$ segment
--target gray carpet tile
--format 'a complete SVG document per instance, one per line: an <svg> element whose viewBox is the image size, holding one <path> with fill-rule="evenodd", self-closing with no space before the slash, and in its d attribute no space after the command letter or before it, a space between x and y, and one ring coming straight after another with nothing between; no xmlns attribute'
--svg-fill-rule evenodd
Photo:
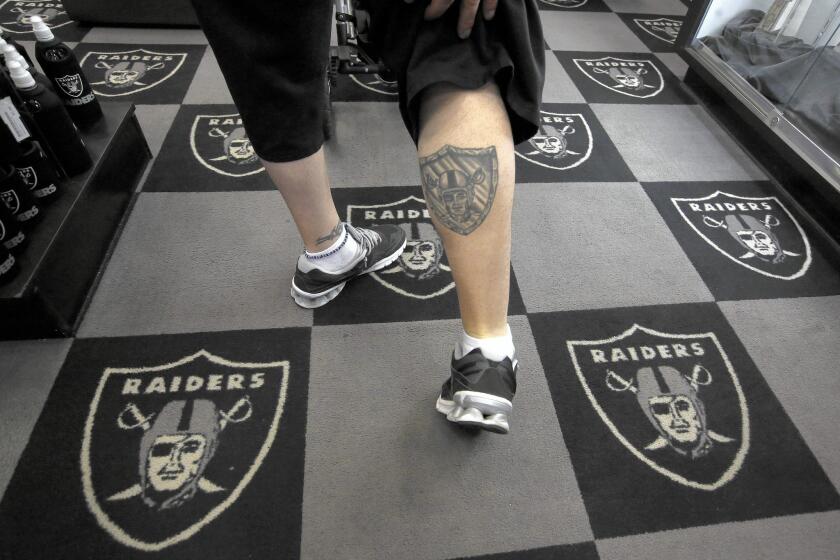
<svg viewBox="0 0 840 560"><path fill-rule="evenodd" d="M313 328L303 515L302 558L403 558L408 550L411 558L452 558L590 540L591 533L526 318L514 317L510 321L521 365L520 387L510 435L502 437L470 433L449 424L434 408L435 398L449 367L449 354L460 329L458 321L444 321Z"/></svg>
<svg viewBox="0 0 840 560"><path fill-rule="evenodd" d="M641 188L637 183L546 183L519 185L514 208L512 257L514 268L534 271L519 280L520 291L529 313L547 311L687 302L712 300L711 294ZM644 235L640 234L640 224L644 224Z"/></svg>
<svg viewBox="0 0 840 560"><path fill-rule="evenodd" d="M770 558L777 560L835 560L840 549L840 512L834 511L735 523L729 523L598 541L597 546L601 560L670 560L676 558L683 560L719 560L728 559L749 560L764 560Z"/></svg>
<svg viewBox="0 0 840 560"><path fill-rule="evenodd" d="M543 91L543 103L583 103L584 99L564 68L550 51L546 51L545 56L546 67L545 68L545 85Z"/></svg>
<svg viewBox="0 0 840 560"><path fill-rule="evenodd" d="M212 50L208 48L205 52L183 102L185 104L234 104L231 95L226 85L217 60Z"/></svg>
<svg viewBox="0 0 840 560"><path fill-rule="evenodd" d="M688 68L687 64L678 53L670 53L664 52L666 53L656 53L656 55L671 72L680 79L684 79Z"/></svg>
<svg viewBox="0 0 840 560"><path fill-rule="evenodd" d="M207 40L203 32L199 29L184 29L113 27L97 26L90 30L81 42L90 43L115 43L138 44L207 44Z"/></svg>
<svg viewBox="0 0 840 560"><path fill-rule="evenodd" d="M606 104L592 104L592 108L638 180L643 181L700 181L764 179L765 175L744 152L709 115L704 107L679 105L649 106Z"/></svg>
<svg viewBox="0 0 840 560"><path fill-rule="evenodd" d="M177 113L180 105L174 105L137 105L135 108L135 113L145 136L153 157L157 157L173 119Z"/></svg>
<svg viewBox="0 0 840 560"><path fill-rule="evenodd" d="M558 12L554 11L541 14L546 42L552 50L581 51L602 51L604 46L604 36L610 36L610 50L626 52L648 52L649 50L629 29L616 14L605 12Z"/></svg>
<svg viewBox="0 0 840 560"><path fill-rule="evenodd" d="M4 492L18 460L29 438L30 434L57 374L72 343L72 339L54 339L48 340L13 341L0 341L0 433L0 497Z"/></svg>
<svg viewBox="0 0 840 560"><path fill-rule="evenodd" d="M687 11L686 5L678 0L603 0L613 12L620 13L628 12L633 13L649 13L665 15L684 15Z"/></svg>
<svg viewBox="0 0 840 560"><path fill-rule="evenodd" d="M720 306L778 398L836 487L840 488L840 456L838 452L837 427L840 423L840 408L835 397L840 394L840 378L837 374L840 361L840 296L824 297L720 302Z"/></svg>
<svg viewBox="0 0 840 560"><path fill-rule="evenodd" d="M79 332L79 336L111 336L311 325L312 313L296 306L288 294L297 257L302 249L294 234L294 226L282 203L279 193L268 191L243 193L143 193L138 200Z"/></svg>

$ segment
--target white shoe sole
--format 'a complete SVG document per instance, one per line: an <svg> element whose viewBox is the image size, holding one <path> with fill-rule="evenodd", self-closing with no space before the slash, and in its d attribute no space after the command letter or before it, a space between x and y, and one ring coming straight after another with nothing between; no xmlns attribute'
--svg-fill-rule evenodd
<svg viewBox="0 0 840 560"><path fill-rule="evenodd" d="M293 280L292 282L291 295L296 304L304 308L311 309L317 308L326 304L335 298L344 288L346 281L324 292L313 294L303 291L296 287ZM399 249L387 257L361 273L354 278L357 278L366 274L380 270L388 266L397 260L402 253L408 240L405 240Z"/></svg>
<svg viewBox="0 0 840 560"><path fill-rule="evenodd" d="M470 391L458 391L454 396L452 401L446 400L439 396L435 408L441 413L445 415L447 420L465 426L478 427L496 433L505 434L509 433L509 417L512 412L512 403L508 400L494 395Z"/></svg>

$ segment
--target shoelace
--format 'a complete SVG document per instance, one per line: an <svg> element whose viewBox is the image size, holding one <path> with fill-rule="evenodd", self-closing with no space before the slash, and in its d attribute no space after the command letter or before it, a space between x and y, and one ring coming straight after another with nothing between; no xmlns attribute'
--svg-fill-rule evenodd
<svg viewBox="0 0 840 560"><path fill-rule="evenodd" d="M377 232L362 228L356 228L349 224L345 224L345 226L348 231L362 246L366 257L369 255L374 245L378 244L381 240L381 236Z"/></svg>

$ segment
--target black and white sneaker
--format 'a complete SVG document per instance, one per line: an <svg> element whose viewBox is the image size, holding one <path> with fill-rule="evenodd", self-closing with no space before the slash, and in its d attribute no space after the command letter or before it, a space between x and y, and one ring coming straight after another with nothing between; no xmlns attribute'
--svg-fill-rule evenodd
<svg viewBox="0 0 840 560"><path fill-rule="evenodd" d="M305 308L316 308L324 305L333 299L340 293L347 281L357 277L386 267L398 259L406 245L406 234L400 227L392 225L373 226L369 228L355 228L349 224L344 223L347 234L357 241L360 247L358 259L350 263L345 270L334 273L325 272L313 265L304 255L300 255L292 284L291 294L297 304Z"/></svg>
<svg viewBox="0 0 840 560"><path fill-rule="evenodd" d="M497 433L506 434L509 430L509 417L512 411L512 400L516 390L516 375L518 371L518 361L507 358L500 362L488 360L477 347L457 361L453 356L451 367L451 377L444 383L436 405L437 410L446 416L447 420L466 426L473 426Z"/></svg>

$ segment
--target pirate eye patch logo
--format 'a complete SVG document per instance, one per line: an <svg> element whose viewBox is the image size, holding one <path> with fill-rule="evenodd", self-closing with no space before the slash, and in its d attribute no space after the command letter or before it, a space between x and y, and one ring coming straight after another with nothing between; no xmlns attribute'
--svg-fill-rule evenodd
<svg viewBox="0 0 840 560"><path fill-rule="evenodd" d="M633 21L641 30L663 42L673 45L678 37L682 24L680 20L662 17L654 19L650 18L634 18Z"/></svg>
<svg viewBox="0 0 840 560"><path fill-rule="evenodd" d="M376 93L388 96L398 96L398 82L385 79L379 74L351 74L350 77L352 81L362 88L372 91Z"/></svg>
<svg viewBox="0 0 840 560"><path fill-rule="evenodd" d="M517 145L515 152L517 156L534 164L553 169L564 170L576 167L588 160L592 153L593 145L593 139L592 132L586 120L582 114L564 114L541 111L541 123L537 134L528 140L527 144Z"/></svg>
<svg viewBox="0 0 840 560"><path fill-rule="evenodd" d="M0 4L0 27L9 33L29 34L32 30L31 25L33 16L39 16L51 28L57 28L72 23L61 2L40 2L8 0Z"/></svg>
<svg viewBox="0 0 840 560"><path fill-rule="evenodd" d="M597 59L588 59L576 58L572 59L577 68L590 79L602 86L616 93L641 99L654 97L664 89L664 77L655 64L649 60L640 59L636 60L628 59L621 59L609 56Z"/></svg>
<svg viewBox="0 0 840 560"><path fill-rule="evenodd" d="M445 294L454 288L454 284L444 251L443 244L434 227L424 200L412 195L397 201L375 205L347 205L347 221L356 226L367 226L385 224L397 225L404 230L407 240L405 250L391 267L369 274L373 279L387 289L403 296L415 299L430 299Z"/></svg>
<svg viewBox="0 0 840 560"><path fill-rule="evenodd" d="M187 57L187 53L162 53L141 48L129 51L107 52L92 51L85 54L80 62L85 74L90 77L91 85L96 94L107 97L115 97L128 95L150 89L164 82L176 74L182 67Z"/></svg>
<svg viewBox="0 0 840 560"><path fill-rule="evenodd" d="M447 227L464 235L468 235L480 225L491 209L490 203L494 198L498 180L498 161L495 154L495 148L471 149L457 149L448 145L432 155L420 158L420 166L423 171L429 203L434 209L437 216Z"/></svg>
<svg viewBox="0 0 840 560"><path fill-rule="evenodd" d="M743 197L719 191L708 196L697 198L670 198L680 215L696 233L717 251L738 264L761 275L782 280L793 280L806 275L812 261L811 247L805 232L787 208L775 197Z"/></svg>
<svg viewBox="0 0 840 560"><path fill-rule="evenodd" d="M83 91L83 83L80 74L74 74L72 75L67 75L55 78L54 80L59 87L68 95L72 97L79 97Z"/></svg>
<svg viewBox="0 0 840 560"><path fill-rule="evenodd" d="M11 189L0 193L0 199L5 205L12 214L16 214L19 212L21 204L20 205L20 200L15 190Z"/></svg>
<svg viewBox="0 0 840 560"><path fill-rule="evenodd" d="M237 114L227 114L225 115L197 115L193 123L190 135L191 148L195 157L204 167L218 174L233 177L243 177L260 173L264 170L244 128L241 117Z"/></svg>
<svg viewBox="0 0 840 560"><path fill-rule="evenodd" d="M591 404L612 433L636 458L658 473L677 483L699 490L714 491L732 481L740 470L749 449L749 417L747 404L738 376L715 333L675 334L660 332L636 324L621 334L607 339L566 341L578 378Z"/></svg>
<svg viewBox="0 0 840 560"><path fill-rule="evenodd" d="M81 455L82 484L87 505L101 527L119 543L145 551L158 551L190 538L219 516L237 500L262 464L276 436L286 397L289 373L289 362L251 363L233 362L203 350L173 363L139 368L106 368L102 375L85 423Z"/></svg>

